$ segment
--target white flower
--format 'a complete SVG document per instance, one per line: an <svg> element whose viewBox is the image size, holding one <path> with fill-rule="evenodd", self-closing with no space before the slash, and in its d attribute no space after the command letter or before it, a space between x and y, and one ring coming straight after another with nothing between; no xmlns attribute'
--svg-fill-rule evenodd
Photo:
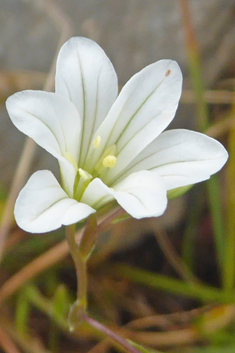
<svg viewBox="0 0 235 353"><path fill-rule="evenodd" d="M59 54L57 64L55 93L36 91L25 91L17 93L8 98L6 105L12 121L18 129L33 139L38 144L59 160L62 188L51 172L46 170L34 173L20 193L15 206L15 215L18 225L26 231L39 233L54 230L61 226L75 223L87 217L113 199L134 218L158 216L164 212L167 204L167 191L179 187L192 184L207 179L221 168L227 160L227 152L220 143L202 134L182 129L163 132L175 115L181 93L182 79L181 72L176 62L169 60L162 60L148 66L131 78L117 97L118 88L116 74L112 65L102 49L94 41L76 36L65 43Z"/></svg>

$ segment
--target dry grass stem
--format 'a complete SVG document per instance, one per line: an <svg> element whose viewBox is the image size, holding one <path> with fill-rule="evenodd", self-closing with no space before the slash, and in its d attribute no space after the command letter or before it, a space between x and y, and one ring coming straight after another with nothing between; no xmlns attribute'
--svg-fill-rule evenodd
<svg viewBox="0 0 235 353"><path fill-rule="evenodd" d="M15 324L11 321L6 313L1 312L0 315L1 319L0 320L0 327L4 327L5 332L11 340L15 342L21 349L17 353L22 351L26 353L50 353L44 348L43 344L36 336L32 337L28 335L23 336L18 333L15 328ZM9 351L12 353L15 351Z"/></svg>
<svg viewBox="0 0 235 353"><path fill-rule="evenodd" d="M1 326L0 327L0 345L5 353L20 353L20 352L7 333L5 332Z"/></svg>
<svg viewBox="0 0 235 353"><path fill-rule="evenodd" d="M5 244L5 250L4 255L7 252L11 251L12 247L13 247L25 238L26 234L25 235L24 231L19 228L15 228L11 233L11 235L7 240Z"/></svg>
<svg viewBox="0 0 235 353"><path fill-rule="evenodd" d="M107 326L114 332L124 338L131 340L147 347L159 348L162 347L178 346L188 344L190 344L199 340L201 336L199 330L190 327L182 329L165 332L157 332L133 331L128 329L124 327L120 328L111 324ZM109 344L105 342L107 341L105 339L103 344Z"/></svg>
<svg viewBox="0 0 235 353"><path fill-rule="evenodd" d="M161 248L169 262L175 270L183 279L192 284L198 283L198 279L191 273L187 267L182 261L181 259L176 252L169 239L165 231L160 227L158 227L158 229L155 234L155 236Z"/></svg>
<svg viewBox="0 0 235 353"><path fill-rule="evenodd" d="M225 306L212 307L210 310L207 306L187 312L182 312L165 315L157 315L132 321L122 328L112 327L112 330L123 336L139 343L140 344L155 348L175 346L179 346L187 344L192 344L204 338L202 334L214 332L224 327L230 323L234 315L235 306L227 305ZM149 326L163 327L165 331L169 326L174 327L174 324L181 325L183 324L184 328L169 330L165 332L158 332L140 331L141 329L151 327ZM109 340L105 339L94 347L89 353L96 353L105 352L109 346ZM194 318L199 316L204 314L203 327L193 327ZM222 316L215 316L215 310L222 314ZM139 330L134 332L133 329ZM185 325L189 326L185 328Z"/></svg>
<svg viewBox="0 0 235 353"><path fill-rule="evenodd" d="M90 350L89 349L88 353L104 353L110 348L110 344L109 339L105 339L99 343Z"/></svg>
<svg viewBox="0 0 235 353"><path fill-rule="evenodd" d="M234 94L232 91L222 90L206 90L203 97L204 97L205 102L209 104L232 104L234 98ZM183 90L180 102L183 103L188 104L195 103L196 101L196 97L193 91L189 90Z"/></svg>
<svg viewBox="0 0 235 353"><path fill-rule="evenodd" d="M35 143L31 139L27 138L23 149L19 163L16 170L10 191L4 209L2 216L0 228L0 260L4 250L5 242L7 235L14 221L13 215L13 211L16 198L18 194L24 183L26 176L28 173L35 150Z"/></svg>
<svg viewBox="0 0 235 353"><path fill-rule="evenodd" d="M130 339L144 345L158 348L163 347L177 346L181 345L190 344L196 341L200 338L200 333L193 329L190 328L186 329L178 330L166 332L140 332L126 331L124 335Z"/></svg>
<svg viewBox="0 0 235 353"><path fill-rule="evenodd" d="M195 318L204 313L208 311L211 306L206 305L206 306L199 308L193 309L189 311L181 311L179 312L162 315L152 315L147 317L143 317L139 319L134 320L127 324L126 327L137 330L141 330L146 329L150 327L163 327L175 325L186 324L190 324Z"/></svg>
<svg viewBox="0 0 235 353"><path fill-rule="evenodd" d="M33 89L38 89L42 87L46 79L46 74L42 72L22 70L0 70L0 102L5 104L5 100L12 94L17 91L28 89L28 88Z"/></svg>
<svg viewBox="0 0 235 353"><path fill-rule="evenodd" d="M190 48L195 52L199 52L198 44L196 39L194 30L192 26L191 17L190 11L189 8L188 0L179 0L179 7L181 11L181 13L182 25L185 30L184 29L185 41L186 46L185 44L186 49Z"/></svg>
<svg viewBox="0 0 235 353"><path fill-rule="evenodd" d="M57 263L61 260L68 255L69 251L68 246L66 240L64 240L38 257L20 270L20 271L14 274L9 280L4 283L0 289L0 303L7 299L11 295L25 283L25 282L34 277L51 266Z"/></svg>
<svg viewBox="0 0 235 353"><path fill-rule="evenodd" d="M233 128L235 127L235 121L230 116L229 118L225 118L224 120L214 124L204 132L210 137L217 138L227 133Z"/></svg>
<svg viewBox="0 0 235 353"><path fill-rule="evenodd" d="M49 268L59 262L69 254L69 250L66 239L47 251L32 261L11 277L0 287L0 303L7 299L11 295L18 289L27 281L36 276L43 271ZM111 210L104 215L100 215L98 219L98 224L97 229L101 231L108 226L107 219L111 219L113 214L118 214L119 212L118 208L114 208L116 209ZM84 230L84 226L78 231L76 233L76 239L78 240L81 236L81 235ZM120 210L120 214L124 211Z"/></svg>

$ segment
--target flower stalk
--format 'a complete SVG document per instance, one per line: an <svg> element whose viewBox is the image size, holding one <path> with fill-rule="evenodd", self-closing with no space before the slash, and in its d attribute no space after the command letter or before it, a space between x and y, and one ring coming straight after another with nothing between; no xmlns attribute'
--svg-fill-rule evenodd
<svg viewBox="0 0 235 353"><path fill-rule="evenodd" d="M68 244L70 249L71 255L73 259L76 271L77 281L77 299L71 309L69 319L69 324L72 331L80 320L81 320L81 316L86 312L87 306L87 259L82 254L80 250L80 244L76 243L75 232L75 225L71 225L66 227L66 233Z"/></svg>
<svg viewBox="0 0 235 353"><path fill-rule="evenodd" d="M97 227L96 217L92 214L88 219L87 224L82 236L78 242L76 239L75 224L66 227L66 234L68 243L75 267L77 279L77 299L70 310L69 319L69 326L71 331L73 331L83 322L85 322L112 339L117 344L123 348L126 352L133 353L138 353L140 352L126 340L97 321L87 315L87 262L94 247L96 236L99 231L109 226L112 221L116 219L124 213L123 209L116 210L110 215Z"/></svg>
<svg viewBox="0 0 235 353"><path fill-rule="evenodd" d="M75 266L77 281L77 298L71 309L69 317L69 323L71 330L74 330L76 326L80 324L84 315L86 314L87 306L87 262L92 251L94 247L97 234L111 224L112 221L123 215L124 210L120 208L104 219L104 220L98 227L97 224L96 216L92 215L88 218L86 226L82 236L78 242L76 239L75 224L66 227L66 234L67 240L72 258Z"/></svg>

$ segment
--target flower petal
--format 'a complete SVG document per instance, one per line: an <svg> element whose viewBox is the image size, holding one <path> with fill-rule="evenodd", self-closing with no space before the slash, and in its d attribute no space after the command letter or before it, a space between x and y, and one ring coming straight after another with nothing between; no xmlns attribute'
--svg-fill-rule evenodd
<svg viewBox="0 0 235 353"><path fill-rule="evenodd" d="M103 183L101 179L97 178L93 179L95 180L92 180L85 190L82 196L81 201L81 202L85 203L98 210L100 208L114 199L113 193L113 189L111 189Z"/></svg>
<svg viewBox="0 0 235 353"><path fill-rule="evenodd" d="M75 37L67 41L61 49L57 60L56 81L56 92L71 100L77 108L82 120L82 135L80 161L79 163L82 168L94 132L99 126L107 114L117 96L118 85L115 71L110 61L104 52L97 43L89 39L81 37Z"/></svg>
<svg viewBox="0 0 235 353"><path fill-rule="evenodd" d="M227 160L228 154L224 147L217 141L201 133L182 129L164 131L162 134L141 153L137 157L128 167L122 177L131 173L141 170L150 170L157 173L159 175L164 179L167 189L168 190L187 185L190 185L207 179L213 174L220 170Z"/></svg>
<svg viewBox="0 0 235 353"><path fill-rule="evenodd" d="M130 175L112 188L108 188L99 178L93 180L86 189L81 201L90 204L93 208L98 208L115 198L121 207L128 213L135 218L154 217L158 216L164 213L167 203L166 189L164 184L160 177L159 177L153 173L146 171L142 171Z"/></svg>
<svg viewBox="0 0 235 353"><path fill-rule="evenodd" d="M17 224L26 231L33 233L44 233L58 228L62 225L67 225L75 223L87 217L91 214L95 212L95 210L86 204L80 203L73 199L69 198L50 171L45 170L37 172L32 175L25 186L21 191L17 199L15 207L15 216Z"/></svg>
<svg viewBox="0 0 235 353"><path fill-rule="evenodd" d="M116 143L117 151L117 162L114 168L108 170L107 175L107 182L110 182L114 176L118 174L149 144L163 131L174 117L178 104L181 92L182 80L182 75L179 67L176 62L169 60L162 60L148 66L132 77L124 87L105 120L95 134L101 136L101 147L96 151L93 162L94 163L99 159L104 149Z"/></svg>
<svg viewBox="0 0 235 353"><path fill-rule="evenodd" d="M66 174L63 171L65 168L67 176L65 182L67 191L72 195L74 177L76 172L73 165L65 158L66 154L72 155L77 162L78 154L81 123L79 115L76 109L72 103L59 95L54 93L39 91L24 91L15 94L8 98L6 104L8 112L13 123L19 130L30 137L39 145L45 149L61 162L62 174Z"/></svg>
<svg viewBox="0 0 235 353"><path fill-rule="evenodd" d="M39 91L22 91L9 97L6 103L7 110L14 125L22 132L35 140L35 142L57 158L64 155L65 152L69 152L77 159L78 140L79 140L81 124L78 113L72 103L64 98L54 93Z"/></svg>

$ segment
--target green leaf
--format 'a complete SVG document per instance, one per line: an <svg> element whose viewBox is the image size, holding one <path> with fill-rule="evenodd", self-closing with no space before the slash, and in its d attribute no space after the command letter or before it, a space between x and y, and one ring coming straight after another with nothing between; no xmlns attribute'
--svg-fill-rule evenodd
<svg viewBox="0 0 235 353"><path fill-rule="evenodd" d="M181 187L175 189L169 190L168 189L167 195L168 199L173 199L178 197L182 195L188 191L193 185L189 185Z"/></svg>
<svg viewBox="0 0 235 353"><path fill-rule="evenodd" d="M230 303L235 303L235 297L233 292L225 292L221 289L203 284L195 283L193 284L184 282L180 280L173 278L139 269L132 266L128 266L123 264L117 264L109 267L108 271L114 275L118 275L127 278L131 281L141 284L148 287L165 291L174 294L197 299L203 302Z"/></svg>
<svg viewBox="0 0 235 353"><path fill-rule="evenodd" d="M226 347L207 347L191 349L184 352L186 353L234 353L235 351L235 346L233 345Z"/></svg>
<svg viewBox="0 0 235 353"><path fill-rule="evenodd" d="M57 289L54 295L54 297L52 303L52 310L55 317L59 318L63 318L68 315L70 306L71 306L71 302L69 293L65 285L60 285Z"/></svg>
<svg viewBox="0 0 235 353"><path fill-rule="evenodd" d="M27 292L28 288L28 285L21 289L17 297L16 307L15 318L15 323L17 331L23 336L28 332L28 324L31 307L31 304L28 298Z"/></svg>

